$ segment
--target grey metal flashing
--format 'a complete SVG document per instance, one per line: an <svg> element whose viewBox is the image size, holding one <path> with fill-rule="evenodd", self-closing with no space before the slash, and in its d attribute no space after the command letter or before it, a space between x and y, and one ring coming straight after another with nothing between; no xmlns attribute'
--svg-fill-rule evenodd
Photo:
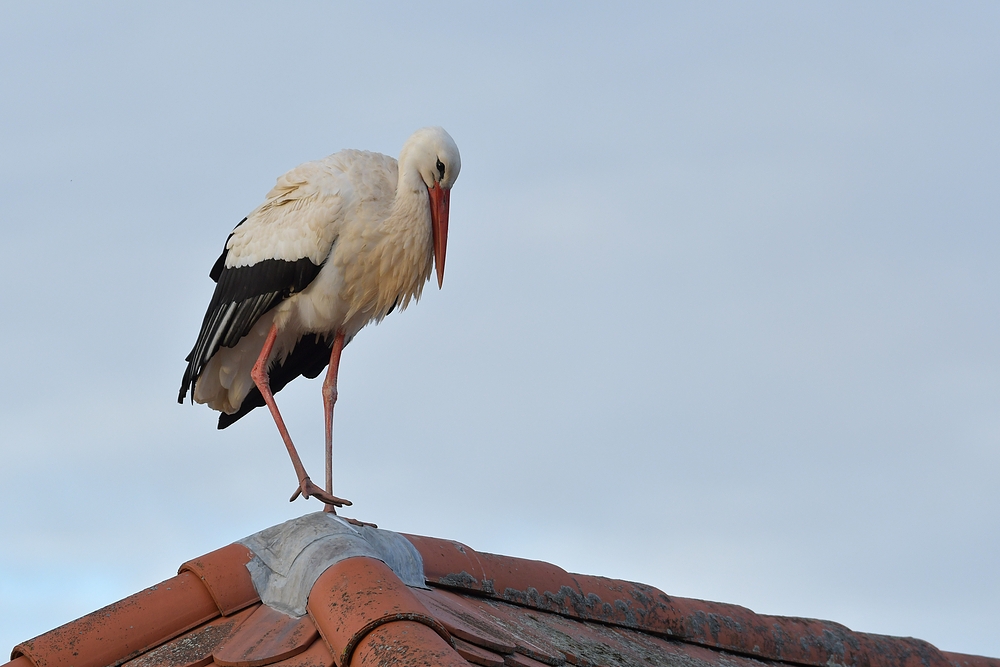
<svg viewBox="0 0 1000 667"><path fill-rule="evenodd" d="M367 526L357 527L332 514L315 512L272 527L238 541L253 552L254 556L246 565L255 588L264 603L282 612L298 617L305 615L308 595L319 576L329 567L345 559L360 556L374 558L383 562L408 586L426 588L422 558L414 546L400 534Z"/></svg>

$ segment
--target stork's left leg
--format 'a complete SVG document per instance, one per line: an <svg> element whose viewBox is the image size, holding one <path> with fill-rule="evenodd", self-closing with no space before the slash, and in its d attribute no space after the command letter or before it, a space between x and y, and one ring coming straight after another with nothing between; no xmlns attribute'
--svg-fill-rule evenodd
<svg viewBox="0 0 1000 667"><path fill-rule="evenodd" d="M270 387L269 367L270 357L277 335L277 326L272 324L259 356L251 371L251 376L271 413L288 452L299 481L299 487L290 500L293 501L301 494L308 499L312 494L329 505L351 505L350 501L340 499L328 494L311 482L303 466L275 402Z"/></svg>
<svg viewBox="0 0 1000 667"><path fill-rule="evenodd" d="M333 435L333 417L334 409L337 398L337 380L341 355L344 344L344 331L338 331L334 339L328 370L322 389L324 404L325 433L326 473L326 492L332 496L333 492L333 453L332 449ZM324 509L328 512L336 514L335 506L327 504Z"/></svg>

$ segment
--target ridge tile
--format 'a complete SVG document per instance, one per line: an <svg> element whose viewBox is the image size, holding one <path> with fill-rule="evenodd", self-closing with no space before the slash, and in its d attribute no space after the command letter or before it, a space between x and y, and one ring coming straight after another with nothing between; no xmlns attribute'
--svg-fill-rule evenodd
<svg viewBox="0 0 1000 667"><path fill-rule="evenodd" d="M253 553L245 545L234 543L184 563L178 570L178 575L188 570L202 580L223 615L228 615L260 600L253 585L246 565L253 557Z"/></svg>
<svg viewBox="0 0 1000 667"><path fill-rule="evenodd" d="M37 667L114 667L218 616L219 610L206 587L193 573L186 572L16 646L11 658L24 655Z"/></svg>
<svg viewBox="0 0 1000 667"><path fill-rule="evenodd" d="M325 570L312 587L307 604L308 613L322 637L330 647L338 665L349 665L354 648L366 635L379 626L400 621L412 621L429 627L446 646L450 645L450 635L443 625L433 617L413 593L384 562L372 558L359 556L340 561Z"/></svg>

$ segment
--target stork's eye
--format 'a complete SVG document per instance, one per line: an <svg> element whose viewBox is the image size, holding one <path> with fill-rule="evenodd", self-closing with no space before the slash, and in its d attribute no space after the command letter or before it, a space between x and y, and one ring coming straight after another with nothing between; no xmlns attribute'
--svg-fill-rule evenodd
<svg viewBox="0 0 1000 667"><path fill-rule="evenodd" d="M436 163L436 167L439 173L439 178L442 179L444 178L445 170L445 165L438 159Z"/></svg>

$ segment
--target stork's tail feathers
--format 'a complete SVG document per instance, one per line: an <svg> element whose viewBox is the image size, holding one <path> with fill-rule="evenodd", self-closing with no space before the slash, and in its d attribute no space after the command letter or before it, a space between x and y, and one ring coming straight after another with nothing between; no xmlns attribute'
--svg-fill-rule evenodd
<svg viewBox="0 0 1000 667"><path fill-rule="evenodd" d="M332 339L328 341L318 334L304 336L295 346L293 350L281 364L272 365L269 374L271 393L276 394L286 385L300 375L311 379L317 377L329 364L332 347ZM255 385L243 400L238 410L231 414L221 413L218 422L218 429L224 429L234 423L254 409L265 405L264 398Z"/></svg>

